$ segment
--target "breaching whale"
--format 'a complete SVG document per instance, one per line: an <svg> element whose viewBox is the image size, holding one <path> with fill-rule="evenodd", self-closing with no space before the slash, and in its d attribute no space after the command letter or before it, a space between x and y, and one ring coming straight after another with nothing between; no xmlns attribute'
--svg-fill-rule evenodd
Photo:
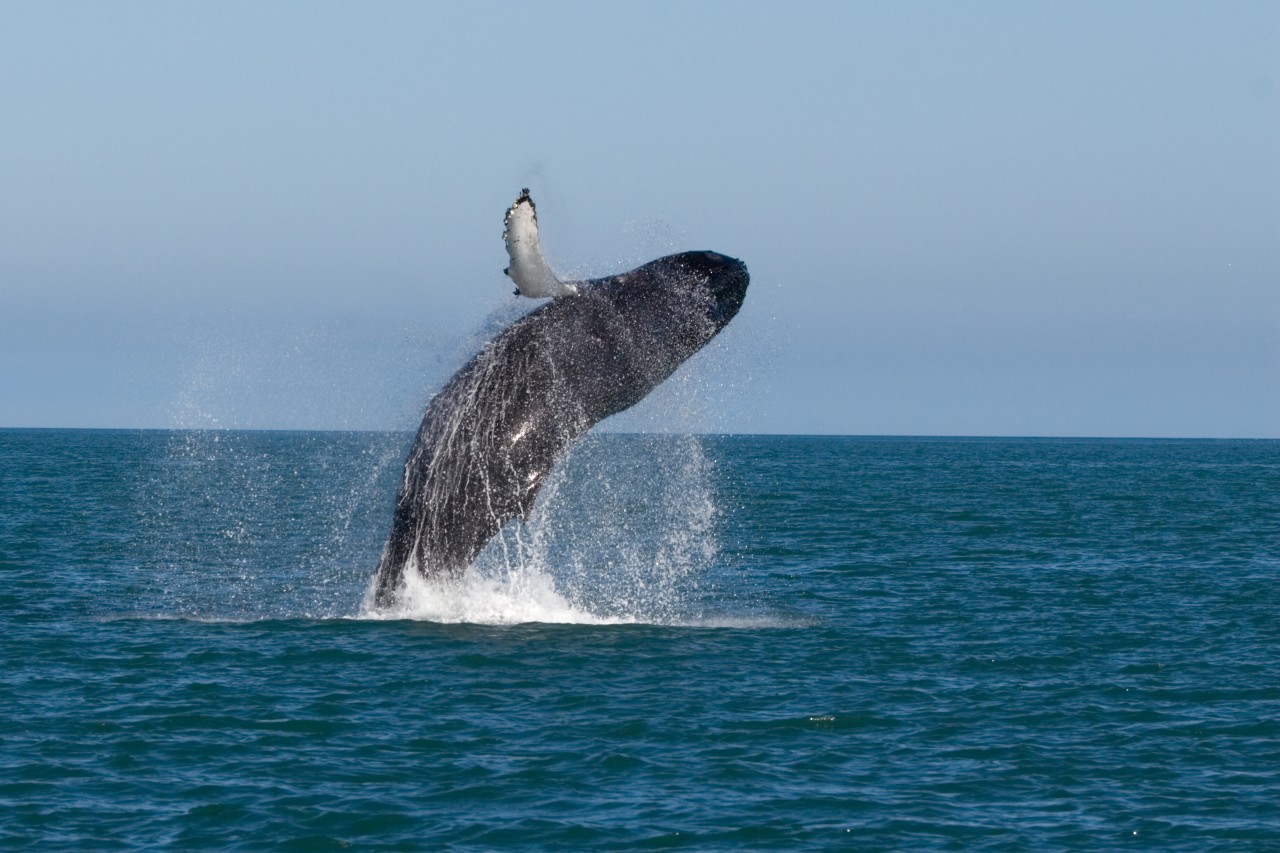
<svg viewBox="0 0 1280 853"><path fill-rule="evenodd" d="M375 604L384 608L397 602L407 572L443 579L459 577L487 543L512 518L529 515L541 484L572 443L593 425L636 404L725 327L741 308L750 278L743 262L711 251L689 251L660 258L620 275L567 283L556 278L541 256L532 202L526 189L507 212L505 237L511 262L507 272L522 294L557 297L513 323L464 365L429 402L404 466L389 536L375 576Z"/></svg>

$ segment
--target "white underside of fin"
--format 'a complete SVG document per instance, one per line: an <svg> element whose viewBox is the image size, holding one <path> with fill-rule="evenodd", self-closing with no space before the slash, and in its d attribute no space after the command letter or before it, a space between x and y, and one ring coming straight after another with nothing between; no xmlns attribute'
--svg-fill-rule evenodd
<svg viewBox="0 0 1280 853"><path fill-rule="evenodd" d="M525 189L505 214L503 237L510 260L510 265L505 271L515 284L520 294L532 298L555 297L578 294L578 289L574 283L561 281L551 270L543 256L539 240L535 205Z"/></svg>

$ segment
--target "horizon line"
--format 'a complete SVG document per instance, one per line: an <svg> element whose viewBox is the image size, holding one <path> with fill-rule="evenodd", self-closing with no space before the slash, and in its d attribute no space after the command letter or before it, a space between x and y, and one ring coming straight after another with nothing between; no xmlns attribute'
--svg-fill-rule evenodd
<svg viewBox="0 0 1280 853"><path fill-rule="evenodd" d="M587 436L599 435L677 437L694 436L705 438L821 438L875 440L905 439L918 440L995 440L1166 441L1280 441L1280 436L1214 436L1166 435L1000 434L884 433L782 432L716 432L615 431L606 429L588 431ZM417 429L321 428L270 427L94 427L0 426L0 432L152 432L175 433L271 433L364 434L413 436Z"/></svg>

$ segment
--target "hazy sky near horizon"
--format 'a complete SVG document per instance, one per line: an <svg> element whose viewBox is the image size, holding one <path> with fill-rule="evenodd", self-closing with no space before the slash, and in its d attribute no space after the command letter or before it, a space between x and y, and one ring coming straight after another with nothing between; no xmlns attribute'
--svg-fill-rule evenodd
<svg viewBox="0 0 1280 853"><path fill-rule="evenodd" d="M552 264L575 275L612 273L673 250L710 248L745 259L754 277L745 307L730 329L654 398L613 425L625 429L883 434L1280 437L1280 5L1275 2L434 4L406 3L9 3L0 8L0 427L413 428L426 398L473 349L520 308L505 277L500 218L520 187L532 188Z"/></svg>

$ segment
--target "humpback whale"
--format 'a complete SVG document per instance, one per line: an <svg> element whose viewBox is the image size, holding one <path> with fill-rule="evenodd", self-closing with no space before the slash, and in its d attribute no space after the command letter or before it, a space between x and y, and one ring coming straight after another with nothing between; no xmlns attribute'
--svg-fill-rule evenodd
<svg viewBox="0 0 1280 853"><path fill-rule="evenodd" d="M486 544L510 519L530 514L540 487L568 448L593 425L636 404L723 329L741 308L749 281L745 263L712 251L689 251L663 257L619 275L576 282L560 282L542 258L532 200L525 189L506 214L504 235L511 264L506 271L523 295L556 297L519 319L486 344L430 400L405 463L388 539L373 582L376 607L394 606L409 572L444 580L460 577Z"/></svg>

